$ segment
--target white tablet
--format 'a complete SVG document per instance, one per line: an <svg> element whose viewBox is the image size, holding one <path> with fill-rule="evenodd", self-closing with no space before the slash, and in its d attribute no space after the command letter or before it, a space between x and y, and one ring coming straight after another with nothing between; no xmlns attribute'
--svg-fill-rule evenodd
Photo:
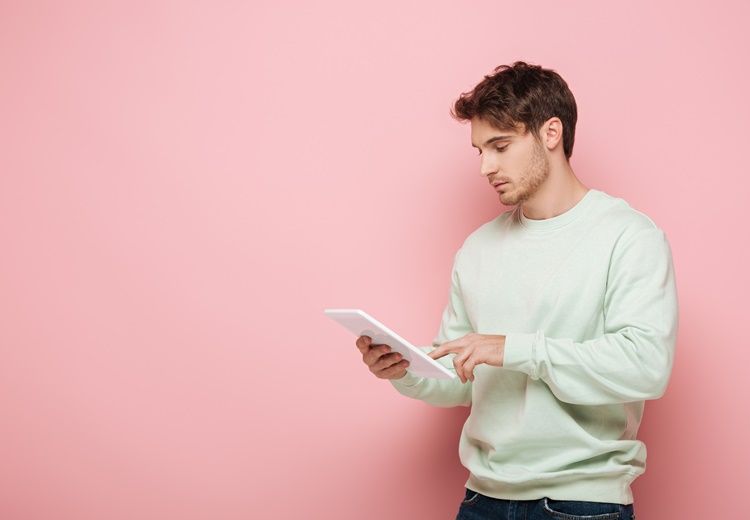
<svg viewBox="0 0 750 520"><path fill-rule="evenodd" d="M358 337L364 335L371 337L373 345L382 344L390 346L392 350L398 352L409 362L408 371L418 376L442 379L454 379L458 376L436 360L429 357L424 351L410 343L361 309L324 309L324 313L342 325Z"/></svg>

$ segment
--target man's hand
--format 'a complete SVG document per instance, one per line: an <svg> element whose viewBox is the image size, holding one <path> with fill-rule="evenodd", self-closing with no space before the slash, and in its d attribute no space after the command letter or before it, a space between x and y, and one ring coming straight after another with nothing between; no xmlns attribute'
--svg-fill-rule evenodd
<svg viewBox="0 0 750 520"><path fill-rule="evenodd" d="M381 379L399 379L405 377L410 362L402 357L400 353L391 351L391 347L383 344L372 344L372 339L368 336L363 335L357 338L356 345L362 355L363 361L369 368L371 372Z"/></svg>
<svg viewBox="0 0 750 520"><path fill-rule="evenodd" d="M433 359L437 359L449 353L456 353L453 363L457 373L463 384L467 380L474 381L473 369L477 364L486 363L490 365L499 367L503 365L505 341L505 335L486 335L474 333L470 333L458 339L444 343L428 354Z"/></svg>

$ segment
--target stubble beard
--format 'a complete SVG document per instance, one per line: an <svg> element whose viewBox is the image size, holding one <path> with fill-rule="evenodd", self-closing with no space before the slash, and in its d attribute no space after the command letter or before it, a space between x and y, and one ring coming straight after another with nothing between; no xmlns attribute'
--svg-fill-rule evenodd
<svg viewBox="0 0 750 520"><path fill-rule="evenodd" d="M519 181L517 186L513 190L500 193L500 199L502 203L509 206L521 204L534 195L539 188L549 176L549 161L541 144L535 142L532 157L528 167L526 171Z"/></svg>

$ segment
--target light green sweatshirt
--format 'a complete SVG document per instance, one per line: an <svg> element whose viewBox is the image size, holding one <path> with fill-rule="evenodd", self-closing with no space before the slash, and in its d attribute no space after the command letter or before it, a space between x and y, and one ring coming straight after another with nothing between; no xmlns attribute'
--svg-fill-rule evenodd
<svg viewBox="0 0 750 520"><path fill-rule="evenodd" d="M672 370L678 323L678 301L670 246L664 232L647 216L631 207L625 200L591 188L576 205L558 216L541 220L527 219L518 205L472 231L454 256L449 299L433 346L419 347L425 352L470 333L506 336L503 367L479 364L474 369L474 381L446 380L419 377L409 372L402 378L390 382L401 394L439 407L470 406L471 410L461 432L458 451L461 462L470 472L465 487L494 498L520 500L547 498L633 504L631 482L645 471L646 447L636 436L646 400L663 396ZM455 372L452 353L437 360Z"/></svg>

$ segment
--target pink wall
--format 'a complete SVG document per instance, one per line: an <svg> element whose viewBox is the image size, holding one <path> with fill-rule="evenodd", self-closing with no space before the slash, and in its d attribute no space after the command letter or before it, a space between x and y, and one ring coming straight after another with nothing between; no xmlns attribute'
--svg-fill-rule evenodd
<svg viewBox="0 0 750 520"><path fill-rule="evenodd" d="M746 494L749 435L746 320L748 283L747 210L748 39L746 2L577 3L405 2L190 3L156 1L103 6L97 2L3 3L0 7L0 475L1 519L232 519L265 518L453 519L467 478L456 449L466 409L437 409L403 397L364 367L352 337L322 314L325 307L362 307L421 345L433 339L446 300L452 254L469 232L505 209L480 175L468 128L449 119L450 103L498 65L521 58L560 71L578 100L579 116L572 166L583 183L621 197L651 216L667 233L673 250L681 308L678 351L668 395L648 403L640 437L648 444L648 471L633 485L639 520L736 517Z"/></svg>

